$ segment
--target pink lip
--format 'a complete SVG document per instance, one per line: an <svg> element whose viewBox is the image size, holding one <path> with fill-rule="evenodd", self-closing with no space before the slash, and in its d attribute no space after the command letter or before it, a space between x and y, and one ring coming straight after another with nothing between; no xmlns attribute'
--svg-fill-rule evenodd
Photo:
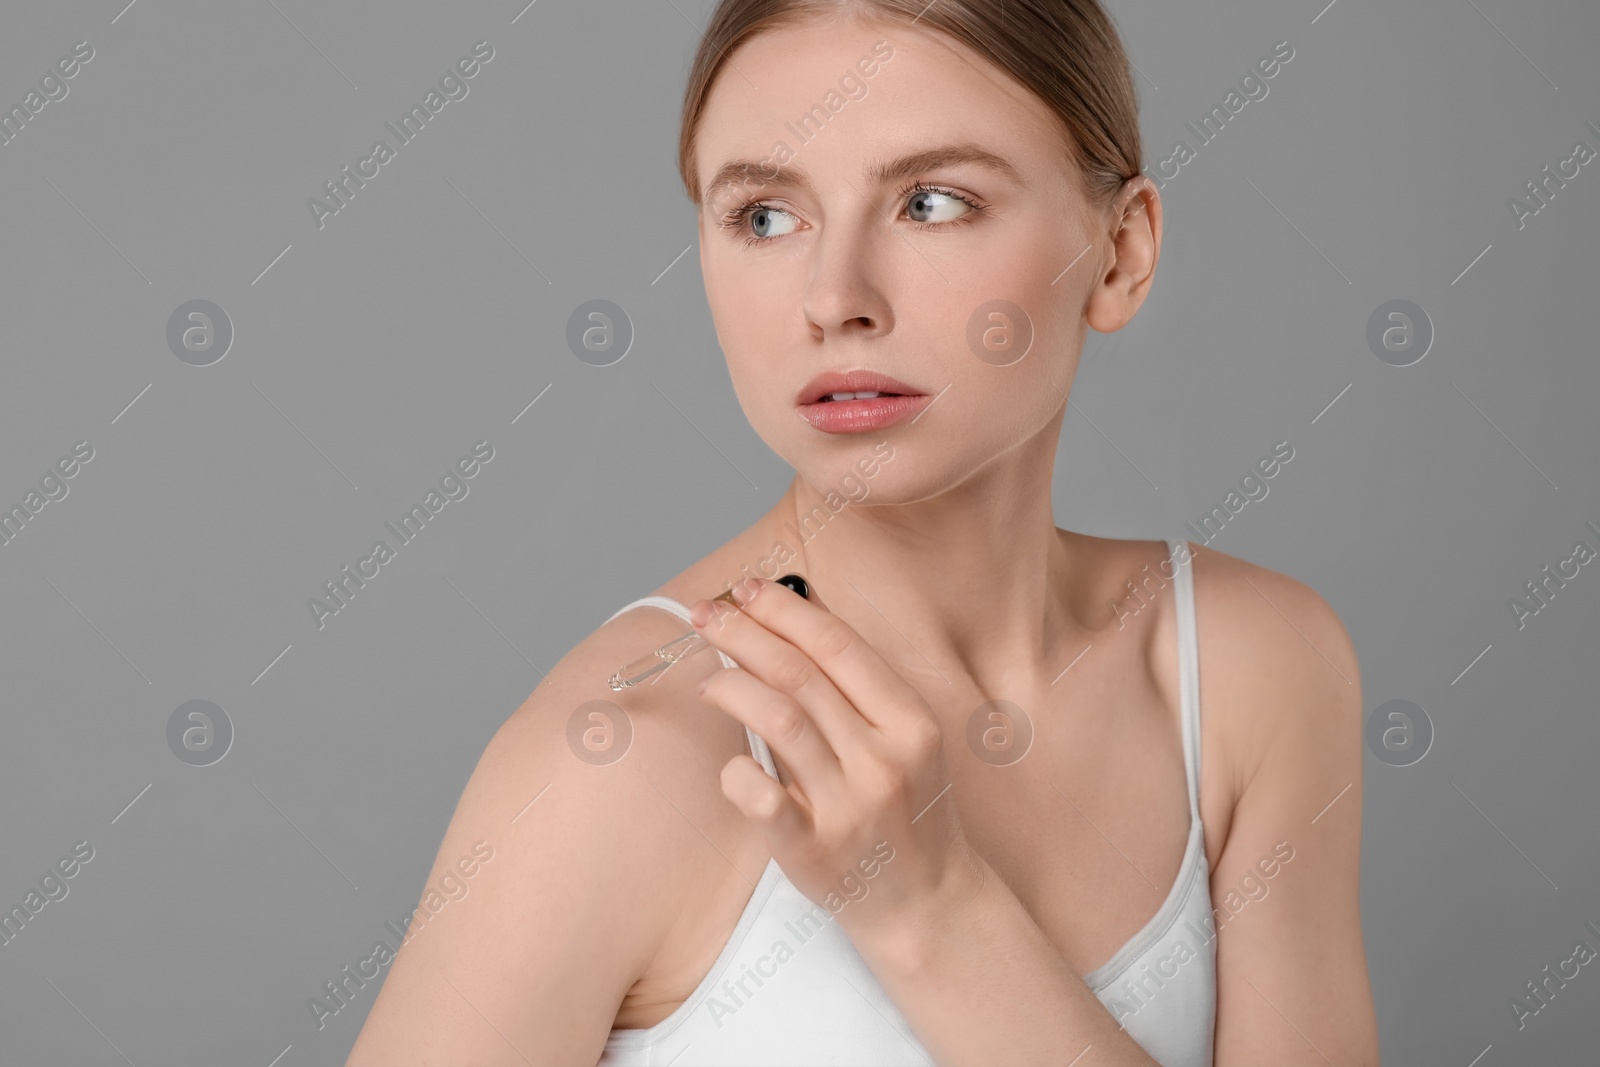
<svg viewBox="0 0 1600 1067"><path fill-rule="evenodd" d="M816 403L823 397L840 392L876 392L909 396L923 396L923 391L890 376L866 369L854 369L845 372L830 371L817 375L795 396L795 404L804 406Z"/></svg>
<svg viewBox="0 0 1600 1067"><path fill-rule="evenodd" d="M918 394L834 401L822 401L799 405L798 410L802 418L817 429L827 433L842 434L867 432L896 424L912 417L930 403L932 398L926 395Z"/></svg>

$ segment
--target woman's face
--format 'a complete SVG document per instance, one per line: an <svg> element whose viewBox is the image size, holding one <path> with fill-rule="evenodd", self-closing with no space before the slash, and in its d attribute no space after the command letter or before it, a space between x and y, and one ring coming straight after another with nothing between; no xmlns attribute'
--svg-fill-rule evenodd
<svg viewBox="0 0 1600 1067"><path fill-rule="evenodd" d="M894 446L894 459L873 476L873 502L909 502L935 495L1044 430L1063 406L1079 359L1086 313L1097 330L1118 329L1138 305L1099 308L1096 293L1112 246L1108 223L1085 203L1063 134L1044 104L963 45L922 27L852 20L784 28L744 43L718 73L702 116L695 163L701 191L701 262L711 310L737 396L757 433L809 483L822 490L838 485L882 439ZM925 396L899 423L862 432L828 432L807 419L799 397L818 374L859 369L886 374ZM953 147L992 158L932 160L895 167L903 158ZM752 163L728 185L706 189L724 168L741 160Z"/></svg>

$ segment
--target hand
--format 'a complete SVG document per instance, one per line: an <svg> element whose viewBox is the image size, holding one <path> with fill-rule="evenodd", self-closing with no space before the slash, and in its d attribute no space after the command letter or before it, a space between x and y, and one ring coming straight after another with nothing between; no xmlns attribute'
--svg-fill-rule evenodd
<svg viewBox="0 0 1600 1067"><path fill-rule="evenodd" d="M731 715L766 740L793 780L786 786L772 777L750 756L742 753L723 768L720 785L728 799L763 830L771 852L785 874L807 898L830 909L852 939L922 932L942 915L965 904L981 887L987 868L968 843L950 793L940 727L930 705L854 629L827 610L813 589L809 600L774 582L752 578L733 587L741 608L701 599L690 612L697 633L740 665L715 671L701 686L701 699Z"/></svg>

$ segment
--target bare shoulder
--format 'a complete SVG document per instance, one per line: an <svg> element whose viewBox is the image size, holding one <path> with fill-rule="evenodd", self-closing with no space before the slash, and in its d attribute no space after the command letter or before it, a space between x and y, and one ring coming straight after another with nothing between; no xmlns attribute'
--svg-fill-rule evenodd
<svg viewBox="0 0 1600 1067"><path fill-rule="evenodd" d="M684 632L687 625L668 611L640 606L600 625L566 654L491 738L465 786L424 888L457 883L449 877L459 857L493 851L461 899L444 901L433 918L427 892L416 916L427 924L397 955L349 1061L351 1065L394 1061L465 1062L503 1055L505 1041L541 1062L595 1062L621 1003L674 929L688 894L706 895L736 875L716 849L740 861L741 815L720 793L719 767L743 748L743 731L727 715L698 701L694 686L717 665L714 653L692 658L657 675L653 682L614 693L605 682L613 670Z"/></svg>
<svg viewBox="0 0 1600 1067"><path fill-rule="evenodd" d="M488 786L509 790L500 807L531 798L530 785L553 786L518 822L524 822L555 795L555 786L567 786L572 798L554 805L573 817L545 812L542 822L588 841L598 861L611 862L617 889L656 902L662 914L675 915L674 889L693 891L703 879L706 839L725 846L731 830L742 825L742 817L721 794L718 774L724 762L746 749L743 729L733 718L697 699L696 685L721 665L711 649L669 667L637 685L615 692L607 682L616 670L689 631L689 624L667 610L640 604L599 626L563 657L490 741L475 776L483 775Z"/></svg>
<svg viewBox="0 0 1600 1067"><path fill-rule="evenodd" d="M1208 827L1208 842L1226 840L1237 827L1240 811L1251 795L1278 789L1280 799L1290 795L1277 787L1293 779L1304 792L1296 804L1323 804L1348 783L1359 785L1362 702L1359 666L1351 638L1336 612L1316 589L1297 579L1210 548L1191 544L1203 729L1211 751L1202 754L1209 777L1201 786L1215 798L1214 810L1227 813ZM1314 805L1301 821L1306 823L1318 813Z"/></svg>
<svg viewBox="0 0 1600 1067"><path fill-rule="evenodd" d="M1203 752L1207 770L1221 772L1201 789L1210 791L1226 819L1206 826L1212 900L1217 908L1218 1014L1214 1041L1218 1062L1290 1062L1312 1044L1330 1063L1378 1064L1376 1024L1364 951L1359 902L1363 759L1361 678L1353 644L1342 622L1323 596L1307 583L1200 545L1192 552L1204 733L1218 760ZM1275 1011L1260 1011L1260 989L1270 983Z"/></svg>
<svg viewBox="0 0 1600 1067"><path fill-rule="evenodd" d="M1265 745L1285 725L1306 714L1336 719L1360 708L1360 674L1354 646L1340 618L1319 591L1297 579L1210 548L1191 544L1202 684L1212 683L1218 698L1207 707L1228 717Z"/></svg>
<svg viewBox="0 0 1600 1067"><path fill-rule="evenodd" d="M1248 778L1283 727L1305 713L1338 720L1360 710L1360 678L1353 645L1339 617L1316 589L1297 579L1203 545L1184 540L1174 554L1167 541L1110 539L1059 531L1085 563L1082 585L1074 594L1079 615L1095 628L1142 629L1141 640L1152 677L1176 715L1178 696L1176 599L1170 589L1179 569L1187 567L1193 583L1203 725L1206 736L1223 741L1233 767L1229 773Z"/></svg>

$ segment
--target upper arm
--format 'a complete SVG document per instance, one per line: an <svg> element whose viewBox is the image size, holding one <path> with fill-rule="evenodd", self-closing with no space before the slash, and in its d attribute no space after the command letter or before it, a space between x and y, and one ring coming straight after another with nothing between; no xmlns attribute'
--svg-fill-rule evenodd
<svg viewBox="0 0 1600 1067"><path fill-rule="evenodd" d="M610 693L602 679L620 661L614 651L656 631L618 622L617 640L589 641L568 655L492 738L464 789L432 867L408 939L396 956L347 1064L568 1064L597 1062L620 1002L658 946L677 898L671 848L685 848L683 823L650 782L671 788L670 755L658 752L663 735L635 698ZM592 699L626 706L633 736L627 756L610 763L579 758L569 741L573 711ZM449 878L461 857L481 856L493 850L470 879ZM457 898L432 891L441 885L466 887Z"/></svg>
<svg viewBox="0 0 1600 1067"><path fill-rule="evenodd" d="M1362 783L1362 699L1358 664L1348 635L1335 613L1313 589L1284 576L1230 559L1230 565L1212 569L1211 632L1224 635L1226 714L1232 719L1226 738L1239 789L1226 842L1211 879L1216 935L1218 984L1215 1061L1219 1067L1274 1062L1320 1062L1377 1067L1378 1041L1364 948L1359 902Z"/></svg>

